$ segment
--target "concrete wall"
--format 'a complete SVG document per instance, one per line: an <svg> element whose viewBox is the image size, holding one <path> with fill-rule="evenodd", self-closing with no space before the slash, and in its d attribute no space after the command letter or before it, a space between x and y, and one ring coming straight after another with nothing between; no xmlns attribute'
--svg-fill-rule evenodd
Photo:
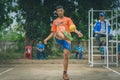
<svg viewBox="0 0 120 80"><path fill-rule="evenodd" d="M17 42L0 42L0 52L4 51L8 49L18 49L19 44L18 46ZM84 52L88 52L88 42L89 41L85 40L80 42L81 44L84 48ZM55 43L55 42L54 40L52 47L52 49L59 49L61 47L59 45ZM72 51L74 51L74 49L77 44L77 42L73 41L71 45L72 45ZM36 46L35 45L35 47L36 47Z"/></svg>
<svg viewBox="0 0 120 80"><path fill-rule="evenodd" d="M17 49L18 47L16 42L0 42L0 52L5 51L8 49Z"/></svg>

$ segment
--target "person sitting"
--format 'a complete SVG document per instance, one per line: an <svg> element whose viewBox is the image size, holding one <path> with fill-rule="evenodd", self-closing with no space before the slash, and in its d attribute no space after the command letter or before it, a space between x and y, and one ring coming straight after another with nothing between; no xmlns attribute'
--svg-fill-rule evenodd
<svg viewBox="0 0 120 80"><path fill-rule="evenodd" d="M110 35L110 29L111 31L110 23L106 20L104 19L105 15L105 14L101 12L100 14L99 12L99 16L100 20L96 22L95 26L94 27L94 31L97 42L97 43L100 47L101 40L100 42L100 37L105 37L106 35L106 30L108 27L108 41L112 39L112 35Z"/></svg>
<svg viewBox="0 0 120 80"><path fill-rule="evenodd" d="M79 41L77 45L75 48L75 52L74 59L78 59L78 55L79 55L79 59L83 59L83 50L84 50L81 44L80 43Z"/></svg>
<svg viewBox="0 0 120 80"><path fill-rule="evenodd" d="M42 41L39 41L38 45L37 43L37 47L36 50L37 48L36 55L36 59L39 59L37 60L42 59L46 59L46 56L44 50L44 44L42 44Z"/></svg>

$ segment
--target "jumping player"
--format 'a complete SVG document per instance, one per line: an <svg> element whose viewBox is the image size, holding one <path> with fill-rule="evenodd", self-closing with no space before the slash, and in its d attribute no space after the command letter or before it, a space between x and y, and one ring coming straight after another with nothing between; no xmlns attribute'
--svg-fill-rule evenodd
<svg viewBox="0 0 120 80"><path fill-rule="evenodd" d="M60 5L56 7L56 12L58 16L59 17L55 19L52 24L51 31L50 35L44 40L44 43L47 44L47 41L53 37L54 35L55 37L55 39L58 44L62 45L63 50L64 54L63 53L64 59L64 60L63 67L64 65L63 78L65 80L69 80L67 73L68 65L68 54L70 53L71 47L71 37L69 36L71 36L70 32L74 32L79 36L77 37L81 37L84 35L76 29L75 25L72 20L68 17L65 17L64 15L64 11L63 6Z"/></svg>

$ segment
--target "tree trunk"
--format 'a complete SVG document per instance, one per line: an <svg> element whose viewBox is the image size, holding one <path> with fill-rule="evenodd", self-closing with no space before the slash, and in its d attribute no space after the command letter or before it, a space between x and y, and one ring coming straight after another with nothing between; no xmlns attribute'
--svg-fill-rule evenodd
<svg viewBox="0 0 120 80"><path fill-rule="evenodd" d="M26 35L25 38L26 36L25 41L25 45L33 46L35 41L36 40L33 40L29 39Z"/></svg>

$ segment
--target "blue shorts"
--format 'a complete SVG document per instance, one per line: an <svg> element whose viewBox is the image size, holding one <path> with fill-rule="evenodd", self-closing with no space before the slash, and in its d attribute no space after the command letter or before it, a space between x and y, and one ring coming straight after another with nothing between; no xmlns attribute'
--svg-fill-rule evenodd
<svg viewBox="0 0 120 80"><path fill-rule="evenodd" d="M60 40L56 38L55 37L56 42L61 45L62 45L62 49L66 49L70 51L71 49L71 44L69 43L65 40Z"/></svg>

